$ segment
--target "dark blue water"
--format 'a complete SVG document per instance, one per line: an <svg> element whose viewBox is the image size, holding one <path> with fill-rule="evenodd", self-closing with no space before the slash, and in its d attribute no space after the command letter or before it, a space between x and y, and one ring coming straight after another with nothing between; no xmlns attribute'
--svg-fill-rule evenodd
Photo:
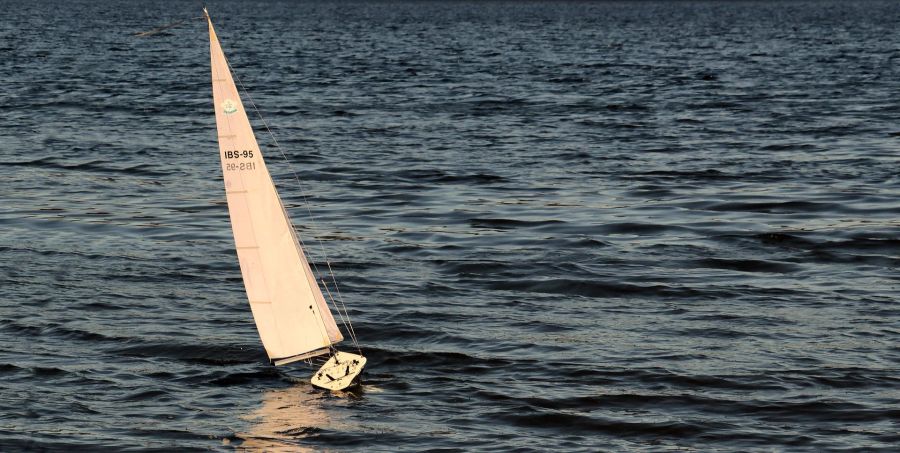
<svg viewBox="0 0 900 453"><path fill-rule="evenodd" d="M318 228L312 228L291 173L264 132L258 136L292 214L306 241L320 240L331 259L369 364L362 392L338 397L311 389L306 369L268 366L243 291L224 200L212 108L207 33L199 19L145 38L133 33L202 15L199 2L2 2L0 6L0 283L0 450L105 450L548 451L895 451L900 443L900 221L899 3L893 2L649 2L209 2L225 50L303 181Z"/></svg>

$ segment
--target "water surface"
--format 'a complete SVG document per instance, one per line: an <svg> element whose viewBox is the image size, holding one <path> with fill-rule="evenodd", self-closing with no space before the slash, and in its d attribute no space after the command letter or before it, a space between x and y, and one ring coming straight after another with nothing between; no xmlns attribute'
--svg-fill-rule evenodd
<svg viewBox="0 0 900 453"><path fill-rule="evenodd" d="M336 396L311 389L305 369L268 367L243 291L225 206L212 111L206 28L198 19L143 39L132 34L200 15L199 2L25 2L4 0L0 32L0 200L0 378L0 450L124 449L173 451L283 448L335 451L778 451L891 450L898 444L900 349L898 179L898 4L891 2L574 2L209 2L226 53L300 177L316 223L309 222L300 189L263 128L259 136L275 179L304 238L316 263L332 262L369 364L361 394Z"/></svg>

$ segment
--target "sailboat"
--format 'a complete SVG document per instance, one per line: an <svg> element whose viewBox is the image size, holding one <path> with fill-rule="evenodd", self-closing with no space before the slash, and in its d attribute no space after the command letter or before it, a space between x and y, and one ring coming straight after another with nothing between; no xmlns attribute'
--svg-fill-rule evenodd
<svg viewBox="0 0 900 453"><path fill-rule="evenodd" d="M293 226L267 168L208 12L203 8L209 31L213 97L220 155L229 214L242 276L251 311L263 345L271 363L278 366L304 360L311 363L313 358L329 357L310 380L314 386L330 390L341 390L357 383L367 359L360 354L338 351L334 345L344 339L303 250L302 243ZM342 314L327 287L323 286L343 320L346 310ZM349 334L355 339L351 324L345 322Z"/></svg>

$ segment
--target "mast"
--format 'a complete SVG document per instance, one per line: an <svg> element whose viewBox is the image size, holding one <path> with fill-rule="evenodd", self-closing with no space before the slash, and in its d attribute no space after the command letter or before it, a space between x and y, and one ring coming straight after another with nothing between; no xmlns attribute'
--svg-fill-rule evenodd
<svg viewBox="0 0 900 453"><path fill-rule="evenodd" d="M330 352L330 346L344 339L323 296L267 168L208 13L204 7L209 30L213 97L221 163L230 218L245 289L261 340L271 361L279 365Z"/></svg>

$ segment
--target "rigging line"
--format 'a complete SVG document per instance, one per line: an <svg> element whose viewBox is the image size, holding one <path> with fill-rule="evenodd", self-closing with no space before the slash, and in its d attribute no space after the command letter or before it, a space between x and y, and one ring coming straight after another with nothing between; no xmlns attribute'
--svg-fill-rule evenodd
<svg viewBox="0 0 900 453"><path fill-rule="evenodd" d="M352 325L349 321L349 315L345 317L345 313L338 309L337 312L343 324L347 330L355 346L359 349L358 342L354 332L352 328ZM322 286L325 290L330 300L336 305L335 300L328 287L327 283L325 279L321 279Z"/></svg>
<svg viewBox="0 0 900 453"><path fill-rule="evenodd" d="M305 189L300 180L298 175L290 161L288 160L284 151L276 139L267 122L262 115L242 81L240 77L236 72L230 63L226 58L226 62L231 73L240 85L242 90L247 96L248 100L259 118L262 122L266 129L275 146L279 151L283 159L288 165L293 175L299 189L314 230L319 231L318 224L313 216ZM320 238L318 241L324 259L328 267L330 275L338 294L338 299L336 300L330 295L330 291L326 289L335 307L340 312L342 308L348 320L345 325L350 333L354 330L350 318L349 313L344 302L335 276L329 259L325 250L323 242ZM312 264L318 274L320 272L314 260ZM303 239L296 235L300 242L305 246Z"/></svg>
<svg viewBox="0 0 900 453"><path fill-rule="evenodd" d="M343 315L339 309L338 313L345 325L349 325L348 332L351 337L356 348L360 355L362 354L356 335L351 323L349 323L349 314L347 315L348 321L345 322L343 318L344 314ZM322 282L325 289L331 299L334 300L334 299L324 279L323 278Z"/></svg>
<svg viewBox="0 0 900 453"><path fill-rule="evenodd" d="M311 212L305 190L297 174L268 125L252 98L239 76L228 61L229 70L240 85L243 92L247 97L257 115L264 125L268 133L282 156L283 159L288 165L300 190L301 196L307 209L309 217L313 224L313 229L317 231L319 230L317 223ZM307 247L305 242L302 238L293 228L293 223L288 215L288 219L291 223L293 234L308 253L312 250L312 247ZM322 274L314 260L310 259L310 263L317 273ZM324 246L321 245L321 240L319 240L323 255L323 257L327 262L327 256L324 251ZM286 210L282 204L283 209Z"/></svg>
<svg viewBox="0 0 900 453"><path fill-rule="evenodd" d="M349 317L345 317L345 313L338 309L337 312L351 339L355 347L359 349L358 341L352 328L352 326L349 322ZM332 295L325 279L321 279L322 286L325 290L328 297L334 302L334 298Z"/></svg>
<svg viewBox="0 0 900 453"><path fill-rule="evenodd" d="M344 306L344 311L347 315L348 322L349 326L349 330L354 341L361 356L362 353L356 340L355 332L352 325L352 322L350 322L350 318L345 305ZM338 300L340 300L343 306L343 300L341 292L339 287L335 282L335 289L338 294ZM334 274L332 270L330 262L329 263L326 259L326 263L332 276L333 281L334 279ZM334 299L326 285L326 291L328 291L330 298Z"/></svg>
<svg viewBox="0 0 900 453"><path fill-rule="evenodd" d="M242 90L247 97L259 119L262 121L270 137L273 141L276 147L289 167L300 190L301 196L304 200L304 204L307 209L308 215L313 224L313 229L317 231L319 230L317 223L311 211L305 189L292 165L272 132L266 121L262 116L252 97L240 78L229 62L227 62L231 73L240 85ZM305 250L311 250L299 235L296 235L297 238L304 247ZM319 240L320 246L322 250L323 257L327 262L327 257L321 240ZM311 264L315 268L316 272L320 272L314 260L311 260Z"/></svg>

